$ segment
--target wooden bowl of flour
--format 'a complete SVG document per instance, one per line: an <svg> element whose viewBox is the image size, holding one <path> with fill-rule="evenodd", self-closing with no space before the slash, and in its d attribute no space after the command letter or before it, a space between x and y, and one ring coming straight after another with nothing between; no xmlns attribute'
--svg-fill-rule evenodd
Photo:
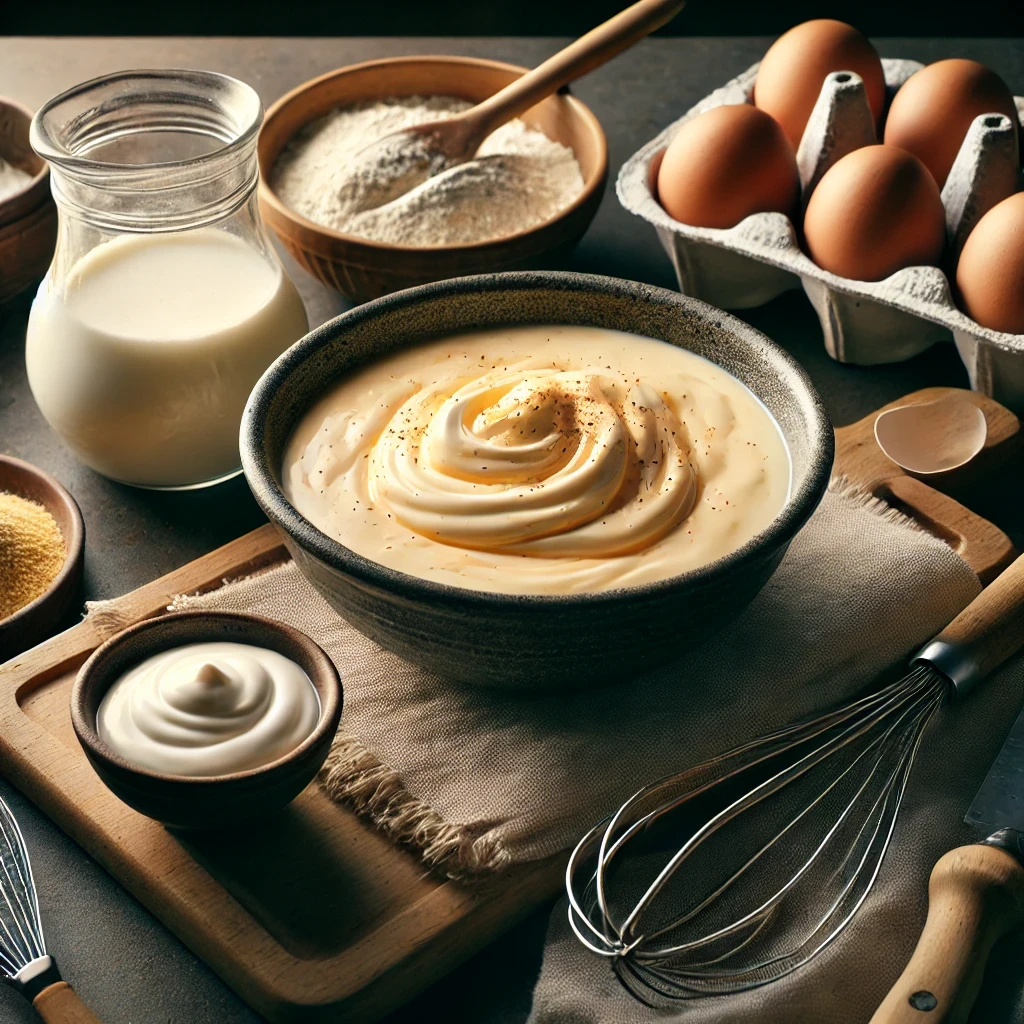
<svg viewBox="0 0 1024 1024"><path fill-rule="evenodd" d="M259 194L262 216L299 264L323 282L358 303L413 285L484 272L556 267L563 262L589 226L601 202L607 175L607 141L597 118L582 102L564 92L547 98L523 115L523 121L573 150L584 177L584 190L573 202L548 221L519 232L483 242L425 248L379 243L321 226L287 207L271 188L273 166L284 147L305 125L337 108L368 101L407 96L452 96L476 103L493 94L527 71L519 66L469 57L417 56L372 61L342 68L307 82L278 100L267 112L257 145L261 179Z"/></svg>

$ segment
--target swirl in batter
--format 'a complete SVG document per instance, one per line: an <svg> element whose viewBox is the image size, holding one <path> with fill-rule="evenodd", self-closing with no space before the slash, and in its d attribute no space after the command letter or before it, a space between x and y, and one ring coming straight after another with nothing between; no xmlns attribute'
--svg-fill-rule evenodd
<svg viewBox="0 0 1024 1024"><path fill-rule="evenodd" d="M504 592L551 593L608 589L673 576L735 549L774 519L789 490L789 460L778 429L766 411L737 380L701 357L659 341L590 328L528 327L459 336L401 352L357 370L304 417L290 443L283 474L288 499L317 527L364 556L411 574L467 588Z"/></svg>

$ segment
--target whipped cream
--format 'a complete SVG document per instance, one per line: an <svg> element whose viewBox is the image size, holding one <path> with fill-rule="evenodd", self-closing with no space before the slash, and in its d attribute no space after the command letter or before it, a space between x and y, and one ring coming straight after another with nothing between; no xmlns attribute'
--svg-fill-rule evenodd
<svg viewBox="0 0 1024 1024"><path fill-rule="evenodd" d="M512 593L553 593L601 590L667 578L711 561L742 545L774 519L789 494L790 465L784 442L771 416L742 384L711 362L667 343L611 331L578 327L526 327L461 335L391 355L351 374L302 418L285 455L283 480L286 496L315 526L365 557L416 576L467 588Z"/></svg>
<svg viewBox="0 0 1024 1024"><path fill-rule="evenodd" d="M315 730L320 713L319 699L313 684L299 665L275 651L246 644L226 642L209 642L180 646L149 657L116 680L104 696L97 711L97 734L111 749L136 765L163 773L186 776L216 776L256 768L289 754Z"/></svg>

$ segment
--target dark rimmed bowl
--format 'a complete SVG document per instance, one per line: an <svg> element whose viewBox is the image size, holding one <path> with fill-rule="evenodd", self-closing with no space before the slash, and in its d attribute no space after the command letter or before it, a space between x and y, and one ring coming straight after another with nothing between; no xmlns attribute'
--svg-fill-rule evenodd
<svg viewBox="0 0 1024 1024"><path fill-rule="evenodd" d="M252 615L222 612L186 611L144 620L114 636L97 649L80 669L72 690L71 713L73 726L85 753L100 778L117 797L142 814L175 828L218 828L282 807L291 801L313 780L326 758L339 723L343 701L341 680L330 658L308 636L285 624ZM124 759L105 744L96 732L96 712L106 691L127 670L152 655L183 644L218 641L250 644L271 649L295 661L306 673L318 693L321 709L319 722L311 735L286 756L257 768L231 774L207 777L178 776L151 771Z"/></svg>
<svg viewBox="0 0 1024 1024"><path fill-rule="evenodd" d="M791 540L815 509L827 486L834 454L834 434L823 405L807 375L793 358L755 329L713 307L675 292L633 282L565 272L525 272L461 278L407 290L362 305L312 332L281 356L259 380L242 415L241 452L244 473L259 504L280 530L300 570L329 603L364 634L408 660L442 676L502 688L581 687L634 675L699 643L726 624L757 594L779 563ZM460 331L523 324L580 325L613 329L664 340L712 360L743 382L776 417L792 460L792 495L767 529L731 554L691 572L643 586L581 595L509 595L461 589L403 574L358 555L314 527L283 497L279 471L292 429L309 407L350 370L393 350Z"/></svg>
<svg viewBox="0 0 1024 1024"><path fill-rule="evenodd" d="M13 457L0 455L0 492L12 493L44 506L54 518L65 542L66 554L63 566L46 591L12 615L0 620L0 663L30 648L66 623L79 599L83 569L85 534L84 522L79 507L72 496L54 477L28 462Z"/></svg>

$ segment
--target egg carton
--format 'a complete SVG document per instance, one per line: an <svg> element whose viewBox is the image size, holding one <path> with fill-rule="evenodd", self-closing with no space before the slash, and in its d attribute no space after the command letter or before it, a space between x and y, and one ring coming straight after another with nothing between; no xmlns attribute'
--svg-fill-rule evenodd
<svg viewBox="0 0 1024 1024"><path fill-rule="evenodd" d="M817 267L800 248L793 222L784 213L755 213L730 229L703 228L676 222L654 196L655 157L663 151L681 125L699 113L722 104L751 103L758 63L705 98L631 157L620 170L616 192L624 208L652 224L673 263L681 291L722 308L739 309L762 305L789 289L803 287L821 321L827 351L837 361L867 366L906 360L941 341L954 340L970 375L972 387L1024 412L1024 335L1013 335L979 326L956 307L946 274L935 266L908 267L879 282L863 282L841 277ZM1020 188L1020 170L1010 118L997 114L977 117L966 135L942 192L948 235L947 253L954 260L971 229L989 208ZM842 70L827 77L797 151L803 205L827 168L852 150L879 141L861 77ZM888 101L921 64L912 60L882 59ZM1024 122L1024 98L1015 98L1019 121Z"/></svg>

